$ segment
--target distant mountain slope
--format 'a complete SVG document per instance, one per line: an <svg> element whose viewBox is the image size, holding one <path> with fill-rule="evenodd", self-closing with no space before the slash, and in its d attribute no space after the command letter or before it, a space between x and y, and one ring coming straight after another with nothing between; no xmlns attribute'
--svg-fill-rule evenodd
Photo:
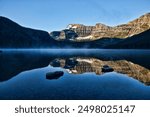
<svg viewBox="0 0 150 117"><path fill-rule="evenodd" d="M140 48L146 49L150 49L150 30L148 30L144 32L133 36L128 38L126 38L126 39L114 44L112 44L106 47L109 48L137 48L142 49Z"/></svg>
<svg viewBox="0 0 150 117"><path fill-rule="evenodd" d="M48 32L39 30L36 30L28 28L23 27L12 21L7 18L0 16L0 47L49 47L53 41L53 39L49 36Z"/></svg>
<svg viewBox="0 0 150 117"><path fill-rule="evenodd" d="M87 40L81 41L74 41L73 37L74 38L83 39L77 36L75 32L75 31L68 30L58 31L51 33L51 36L48 32L44 31L27 28L23 27L16 23L4 17L0 17L0 48L150 48L150 30L148 30L142 33L124 39L116 38L100 38L96 40L90 40L90 39L86 41ZM61 36L62 39L56 39ZM53 38L56 37L58 37L57 38Z"/></svg>
<svg viewBox="0 0 150 117"><path fill-rule="evenodd" d="M149 29L150 29L150 13L148 13L144 15L126 24L119 25L114 27L108 26L104 24L98 23L94 26L86 26L82 24L69 24L67 28L74 31L78 34L79 37L83 37L81 38L76 38L76 41L82 41L97 40L103 38L127 38L132 36L143 32Z"/></svg>
<svg viewBox="0 0 150 117"><path fill-rule="evenodd" d="M104 39L87 42L71 42L73 41L63 39L63 41L58 41L51 37L48 33L49 32L44 31L36 30L28 28L23 27L16 23L12 21L7 18L3 17L0 17L0 47L3 48L7 47L10 48L38 48L40 47L45 48L49 47L47 48L102 48L106 46L107 45L113 44L120 41L120 39L108 39L104 38ZM70 36L72 37L72 34L75 36L75 33L74 35L72 31L69 35ZM67 35L66 35L67 38L69 36Z"/></svg>

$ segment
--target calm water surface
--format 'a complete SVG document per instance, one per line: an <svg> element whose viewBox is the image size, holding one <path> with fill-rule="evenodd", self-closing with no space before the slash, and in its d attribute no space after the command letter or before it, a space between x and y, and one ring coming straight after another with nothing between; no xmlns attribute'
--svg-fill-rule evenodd
<svg viewBox="0 0 150 117"><path fill-rule="evenodd" d="M42 49L18 50L4 49L0 54L0 99L150 99L150 50L113 50L93 49L89 50L85 49ZM64 72L63 76L62 76L57 79L46 79L46 74L50 72L54 72L56 71L62 71ZM114 70L111 72L102 72L102 68L106 65Z"/></svg>

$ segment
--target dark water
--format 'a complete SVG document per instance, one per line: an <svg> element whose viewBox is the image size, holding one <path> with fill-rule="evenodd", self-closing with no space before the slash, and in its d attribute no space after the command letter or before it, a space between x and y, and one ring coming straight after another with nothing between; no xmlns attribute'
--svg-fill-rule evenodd
<svg viewBox="0 0 150 117"><path fill-rule="evenodd" d="M48 50L42 50L3 50L3 52L0 52L0 99L150 99L150 50L104 50L100 49L96 50L76 50L74 49L70 50L64 49L56 50L58 49ZM54 72L56 71L62 71L64 72L63 76L62 76L57 79L46 79L46 74L50 72ZM111 72L102 72L102 68L106 65L114 70Z"/></svg>

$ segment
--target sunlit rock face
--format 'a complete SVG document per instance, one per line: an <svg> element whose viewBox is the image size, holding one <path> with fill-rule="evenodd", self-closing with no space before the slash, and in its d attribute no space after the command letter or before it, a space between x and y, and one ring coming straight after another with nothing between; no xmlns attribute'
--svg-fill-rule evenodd
<svg viewBox="0 0 150 117"><path fill-rule="evenodd" d="M70 24L66 27L69 29L74 31L79 35L77 36L83 37L91 35L93 30L94 30L95 26L86 26L82 24Z"/></svg>
<svg viewBox="0 0 150 117"><path fill-rule="evenodd" d="M50 66L51 65L55 67L61 67L66 69L69 73L76 74L80 74L88 72L94 72L98 75L103 74L102 69L105 65L107 65L112 68L113 68L114 71L120 73L125 74L136 79L145 84L149 85L150 83L150 70L143 67L139 65L133 63L126 60L108 61L103 61L99 59L91 58L72 58L68 59L56 59L50 62Z"/></svg>
<svg viewBox="0 0 150 117"><path fill-rule="evenodd" d="M76 32L80 38L77 38L76 41L77 41L94 40L102 38L125 38L130 37L137 34L141 33L149 29L150 29L150 13L148 13L126 24L124 24L116 26L113 27L109 26L99 23L98 23L94 26L86 26L82 24L69 24L67 28Z"/></svg>

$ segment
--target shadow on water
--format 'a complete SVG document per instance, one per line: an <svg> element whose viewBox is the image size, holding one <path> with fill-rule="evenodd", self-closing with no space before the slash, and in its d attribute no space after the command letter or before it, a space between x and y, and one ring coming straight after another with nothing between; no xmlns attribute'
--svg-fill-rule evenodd
<svg viewBox="0 0 150 117"><path fill-rule="evenodd" d="M4 50L0 55L0 68L3 72L0 73L0 93L4 95L0 97L0 99L149 99L150 95L146 91L150 91L149 87L142 84L149 85L150 81L150 50L99 50L101 49L93 50L74 50L76 49L68 50L59 50L55 49L51 50L44 50ZM15 83L15 88L12 88L12 84L14 86ZM146 97L143 96L146 95Z"/></svg>

